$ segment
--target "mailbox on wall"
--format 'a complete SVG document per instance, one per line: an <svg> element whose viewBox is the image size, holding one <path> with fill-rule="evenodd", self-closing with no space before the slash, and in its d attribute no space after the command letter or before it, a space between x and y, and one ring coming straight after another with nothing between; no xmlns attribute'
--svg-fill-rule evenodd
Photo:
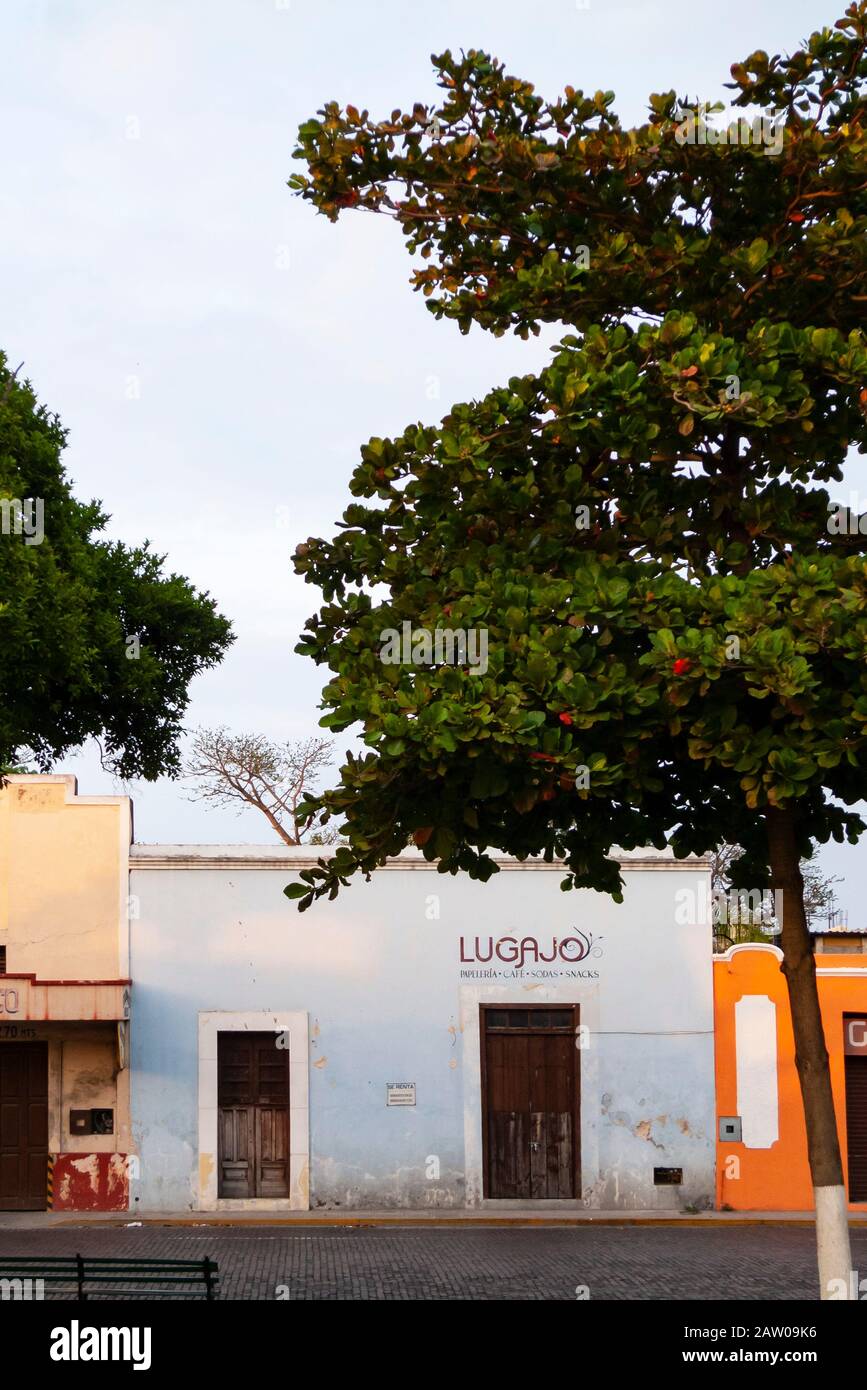
<svg viewBox="0 0 867 1390"><path fill-rule="evenodd" d="M75 1136L94 1135L109 1135L114 1133L113 1120L113 1109L97 1108L86 1110L70 1110L69 1126L70 1134Z"/></svg>

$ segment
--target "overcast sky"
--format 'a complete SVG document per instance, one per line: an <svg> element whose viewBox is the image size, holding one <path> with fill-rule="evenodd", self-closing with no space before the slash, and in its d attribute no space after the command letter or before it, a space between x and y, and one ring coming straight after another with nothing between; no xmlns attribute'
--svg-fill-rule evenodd
<svg viewBox="0 0 867 1390"><path fill-rule="evenodd" d="M407 284L411 266L397 229L386 219L347 215L335 228L288 192L296 126L331 98L379 113L437 99L429 56L446 48L486 48L551 98L565 87L614 89L621 119L641 122L652 90L725 100L729 65L758 48L785 52L846 7L823 0L693 0L689 7L671 0L551 0L542 7L515 0L351 3L347 0L19 0L0 20L0 107L4 132L0 208L3 347L70 431L66 460L78 497L100 497L111 516L109 534L134 544L148 537L172 567L212 593L235 627L237 641L222 666L194 682L188 726L221 724L282 738L315 732L322 672L292 650L317 595L292 574L290 552L308 534L329 534L349 499L347 481L366 439L399 432L546 360L546 345L492 337L435 321ZM258 814L211 810L185 800L179 783L133 784L137 838L146 841L268 841L268 827ZM864 850L826 853L827 866L848 878L842 897L858 918ZM77 772L82 794L120 790L87 749L60 769Z"/></svg>

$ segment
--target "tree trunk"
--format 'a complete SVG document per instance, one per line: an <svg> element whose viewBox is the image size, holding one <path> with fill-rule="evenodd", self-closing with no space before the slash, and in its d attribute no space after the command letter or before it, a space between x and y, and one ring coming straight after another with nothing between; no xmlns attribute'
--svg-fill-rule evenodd
<svg viewBox="0 0 867 1390"><path fill-rule="evenodd" d="M766 815L769 856L774 889L782 891L782 969L787 982L794 1036L796 1061L804 1109L810 1169L815 1201L820 1298L849 1299L851 1262L847 1201L828 1061L819 1003L814 956L807 926L794 810L769 808Z"/></svg>

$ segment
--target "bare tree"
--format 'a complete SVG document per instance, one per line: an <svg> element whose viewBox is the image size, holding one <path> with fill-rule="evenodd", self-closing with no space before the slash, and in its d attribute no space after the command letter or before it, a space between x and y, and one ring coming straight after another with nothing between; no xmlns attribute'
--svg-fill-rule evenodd
<svg viewBox="0 0 867 1390"><path fill-rule="evenodd" d="M337 830L326 829L318 819L303 825L298 812L305 795L313 792L319 773L333 762L331 741L320 736L277 744L263 735L235 735L223 726L215 729L200 728L195 731L189 751L183 762L182 775L195 783L188 793L189 799L206 801L216 805L249 805L260 811L280 838L289 846L298 846L306 836L311 843L333 843L339 838Z"/></svg>
<svg viewBox="0 0 867 1390"><path fill-rule="evenodd" d="M723 842L711 856L711 885L714 898L714 936L715 950L721 951L736 943L768 941L774 937L769 933L767 916L763 907L757 907L747 899L741 899L731 883L731 866L743 852L740 846ZM834 885L843 881L839 876L824 875L816 860L805 860L800 864L804 885L804 905L808 928L812 930L819 920L825 917L830 923L837 913ZM721 921L719 910L720 899L726 899L725 912Z"/></svg>
<svg viewBox="0 0 867 1390"><path fill-rule="evenodd" d="M804 904L808 927L812 932L819 923L820 919L824 919L826 925L832 927L838 918L837 900L834 885L844 881L841 876L824 875L816 863L807 861L801 865L804 882ZM845 913L841 913L843 920L846 921Z"/></svg>

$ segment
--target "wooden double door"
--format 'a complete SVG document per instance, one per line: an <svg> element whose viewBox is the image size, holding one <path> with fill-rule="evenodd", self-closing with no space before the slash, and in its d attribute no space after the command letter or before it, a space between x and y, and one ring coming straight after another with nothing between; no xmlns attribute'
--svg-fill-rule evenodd
<svg viewBox="0 0 867 1390"><path fill-rule="evenodd" d="M218 1036L218 1109L219 1155L218 1195L222 1198L283 1198L289 1196L289 1050L277 1047L277 1033L220 1032Z"/></svg>
<svg viewBox="0 0 867 1390"><path fill-rule="evenodd" d="M0 1044L0 1210L41 1210L46 1208L48 1144L48 1051L46 1042Z"/></svg>
<svg viewBox="0 0 867 1390"><path fill-rule="evenodd" d="M578 1006L482 1006L482 1054L484 1195L489 1198L533 1200L574 1198L580 1193L579 1054L577 1050Z"/></svg>

